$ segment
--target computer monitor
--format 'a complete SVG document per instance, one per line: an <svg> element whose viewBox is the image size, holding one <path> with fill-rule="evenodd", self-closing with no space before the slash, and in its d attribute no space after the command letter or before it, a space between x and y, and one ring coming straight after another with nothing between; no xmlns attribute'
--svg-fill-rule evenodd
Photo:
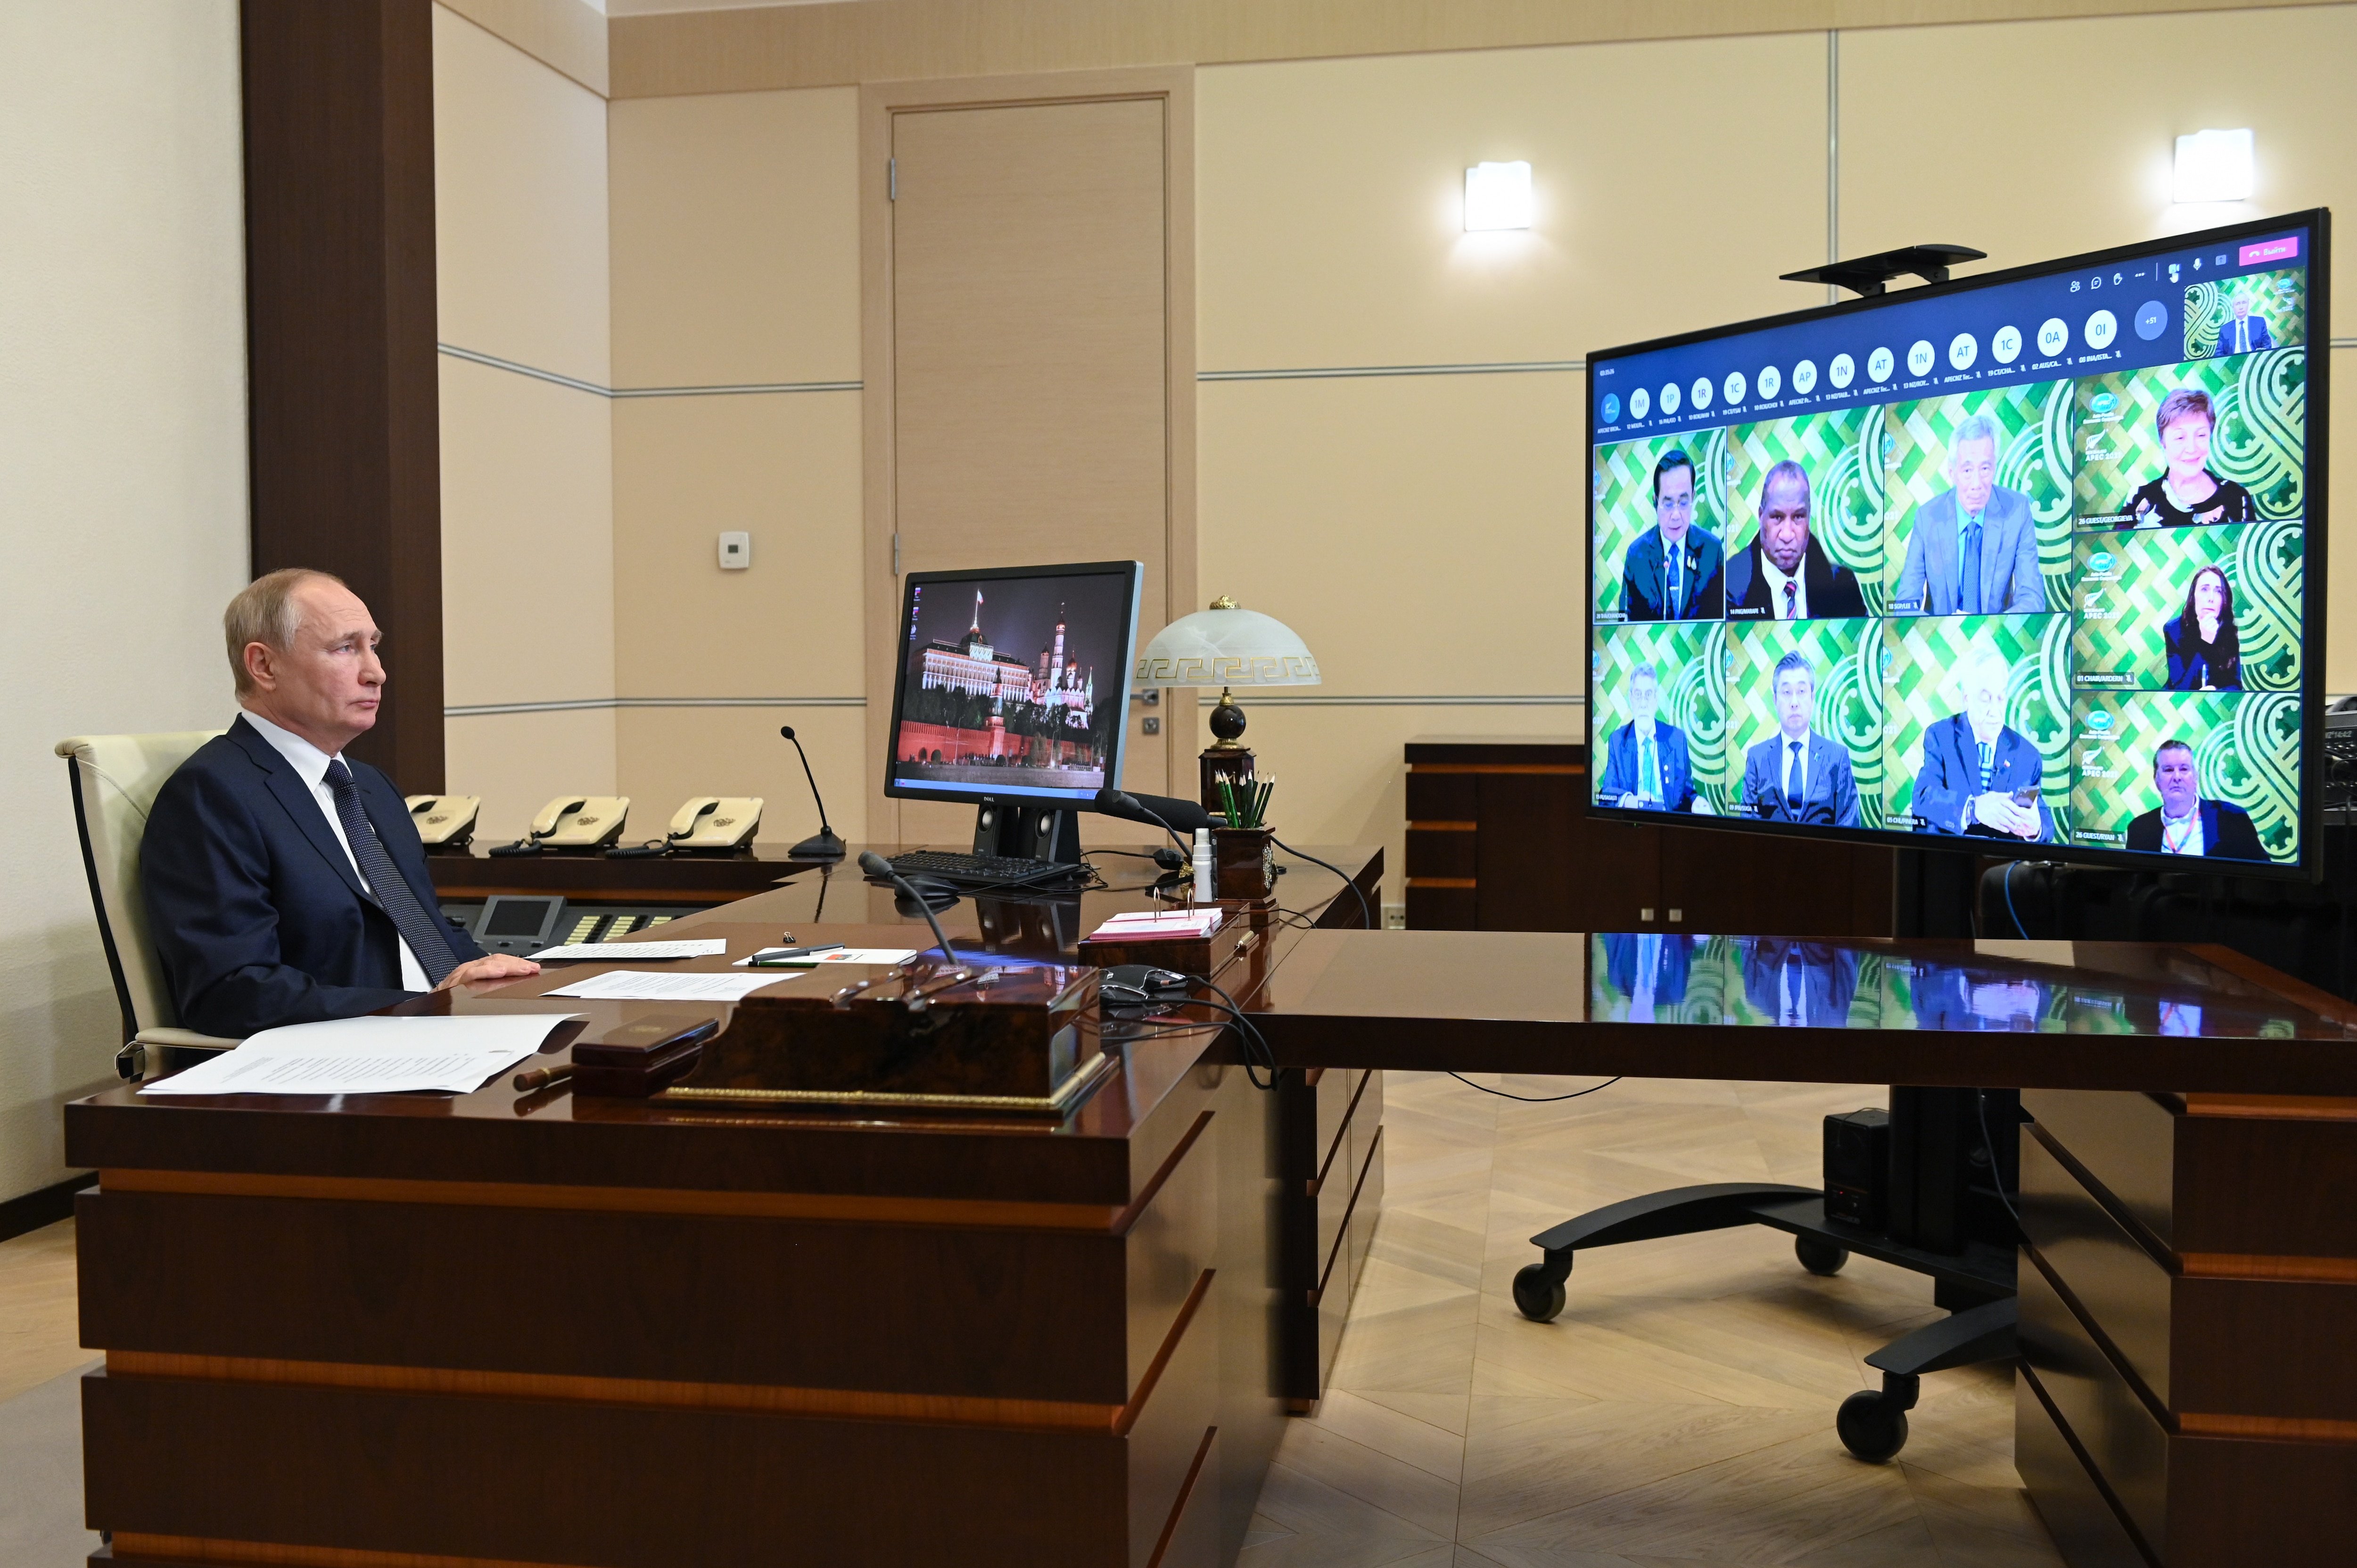
<svg viewBox="0 0 2357 1568"><path fill-rule="evenodd" d="M886 793L892 797L974 803L989 821L1038 824L1046 811L1067 818L1108 786L1118 789L1143 565L1130 561L909 574L904 582L900 665L895 688ZM1030 853L1032 845L1011 829L990 835L1002 853Z"/></svg>
<svg viewBox="0 0 2357 1568"><path fill-rule="evenodd" d="M1587 360L1590 810L1604 817L2160 869L2196 854L2212 873L2308 875L2317 864L2322 766L2329 213L2318 209L1613 349Z"/></svg>

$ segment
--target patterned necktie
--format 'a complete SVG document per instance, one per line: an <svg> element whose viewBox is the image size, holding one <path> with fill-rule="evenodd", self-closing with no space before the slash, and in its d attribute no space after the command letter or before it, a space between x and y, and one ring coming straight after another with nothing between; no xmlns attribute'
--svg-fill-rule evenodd
<svg viewBox="0 0 2357 1568"><path fill-rule="evenodd" d="M1990 789L1993 771L1994 749L1993 745L1981 742L1978 746L1980 785L1982 792L1986 793Z"/></svg>
<svg viewBox="0 0 2357 1568"><path fill-rule="evenodd" d="M347 840L365 882L418 961L430 983L437 986L457 964L441 928L438 918L428 914L391 860L362 805L353 776L341 758L331 759L326 774Z"/></svg>
<svg viewBox="0 0 2357 1568"><path fill-rule="evenodd" d="M1789 578L1782 585L1782 618L1789 620L1794 618L1797 590L1795 582Z"/></svg>
<svg viewBox="0 0 2357 1568"><path fill-rule="evenodd" d="M1667 560L1668 578L1666 597L1669 618L1678 618L1682 617L1685 607L1683 590L1682 567L1682 548L1674 545L1669 548Z"/></svg>
<svg viewBox="0 0 2357 1568"><path fill-rule="evenodd" d="M1791 757L1786 772L1785 796L1788 809L1797 816L1802 804L1802 793L1806 788L1806 771L1802 742L1796 740L1789 743Z"/></svg>
<svg viewBox="0 0 2357 1568"><path fill-rule="evenodd" d="M1646 738L1641 740L1640 793L1649 799L1659 800L1665 798L1660 776L1655 739Z"/></svg>
<svg viewBox="0 0 2357 1568"><path fill-rule="evenodd" d="M1983 614L1981 562L1982 521L1976 517L1967 521L1960 564L1960 607L1964 614Z"/></svg>

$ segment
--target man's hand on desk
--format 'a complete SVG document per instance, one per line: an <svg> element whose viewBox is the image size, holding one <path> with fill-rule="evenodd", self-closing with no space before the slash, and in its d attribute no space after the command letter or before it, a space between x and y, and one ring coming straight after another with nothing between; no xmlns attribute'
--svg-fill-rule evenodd
<svg viewBox="0 0 2357 1568"><path fill-rule="evenodd" d="M533 976L541 972L541 966L536 962L510 954L493 954L458 965L434 989L437 992L448 991L460 984L479 984Z"/></svg>

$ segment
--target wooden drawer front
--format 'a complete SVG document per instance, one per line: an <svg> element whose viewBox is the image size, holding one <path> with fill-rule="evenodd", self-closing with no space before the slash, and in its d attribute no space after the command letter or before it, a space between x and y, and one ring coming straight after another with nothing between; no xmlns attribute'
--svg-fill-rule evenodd
<svg viewBox="0 0 2357 1568"><path fill-rule="evenodd" d="M2073 1568L2153 1568L2073 1449L2040 1396L2034 1374L2017 1373L2014 1465L2064 1561Z"/></svg>
<svg viewBox="0 0 2357 1568"><path fill-rule="evenodd" d="M2168 1271L2136 1241L2034 1134L2020 1140L2020 1207L2023 1228L2042 1260L2068 1289L2158 1404L2169 1404L2171 1278Z"/></svg>
<svg viewBox="0 0 2357 1568"><path fill-rule="evenodd" d="M2218 1423L2259 1434L2291 1435L2308 1429L2290 1423L2327 1423L2345 1440L2357 1439L2357 1359L2346 1348L2357 1343L2357 1283L2301 1281L2182 1278L2175 1282L2172 1407L2188 1431L2201 1431Z"/></svg>
<svg viewBox="0 0 2357 1568"><path fill-rule="evenodd" d="M2266 1118L2187 1113L2178 1126L2174 1249L2181 1255L2212 1254L2357 1259L2357 1122Z"/></svg>
<svg viewBox="0 0 2357 1568"><path fill-rule="evenodd" d="M2147 1094L2117 1091L2025 1089L2021 1093L2021 1105L2050 1139L2061 1146L2133 1220L2144 1227L2165 1247L2172 1246L2177 1115Z"/></svg>
<svg viewBox="0 0 2357 1568"><path fill-rule="evenodd" d="M1384 1184L1384 1158L1380 1122L1368 1122L1371 1135L1361 1161L1358 1189L1346 1223L1344 1274L1327 1287L1329 1293L1340 1289L1347 1298L1355 1294L1359 1278L1366 1264L1381 1211Z"/></svg>
<svg viewBox="0 0 2357 1568"><path fill-rule="evenodd" d="M1412 822L1406 836L1406 875L1412 877L1473 878L1477 875L1477 842L1480 835L1469 827L1465 829L1433 829Z"/></svg>
<svg viewBox="0 0 2357 1568"><path fill-rule="evenodd" d="M1404 889L1408 928L1415 929L1470 930L1480 929L1476 888L1472 886L1423 886L1410 879Z"/></svg>
<svg viewBox="0 0 2357 1568"><path fill-rule="evenodd" d="M908 1423L824 1420L579 1402L470 1398L91 1374L82 1383L88 1517L93 1528L113 1530L118 1557L135 1558L145 1536L194 1538L598 1568L675 1568L683 1563L821 1563L850 1568L904 1568L908 1563L1120 1565L1129 1561L1126 1442L1114 1436Z"/></svg>
<svg viewBox="0 0 2357 1568"><path fill-rule="evenodd" d="M2269 1442L2180 1435L2171 1441L2172 1499L2168 1568L2297 1568L2350 1563L2357 1532L2357 1444L2323 1442Z"/></svg>
<svg viewBox="0 0 2357 1568"><path fill-rule="evenodd" d="M1128 1503L1128 1563L1150 1563L1157 1544L1182 1501L1182 1494L1206 1433L1217 1423L1222 1357L1215 1310L1202 1312L1177 1343L1127 1438Z"/></svg>
<svg viewBox="0 0 2357 1568"><path fill-rule="evenodd" d="M93 1348L341 1363L1122 1403L1133 1386L1125 1240L1108 1234L864 1225L756 1219L117 1192L85 1195L78 1205L82 1342ZM1169 1178L1187 1196L1189 1159ZM746 1314L759 1313L767 1330L745 1333Z"/></svg>
<svg viewBox="0 0 2357 1568"><path fill-rule="evenodd" d="M2128 1522L2161 1561L2169 1561L2166 1535L2170 1483L2167 1433L2025 1253L2019 1274L2019 1350L2061 1418L2083 1448L2126 1512Z"/></svg>
<svg viewBox="0 0 2357 1568"><path fill-rule="evenodd" d="M1434 773L1410 767L1406 779L1406 814L1409 821L1469 821L1479 819L1480 774L1466 772Z"/></svg>

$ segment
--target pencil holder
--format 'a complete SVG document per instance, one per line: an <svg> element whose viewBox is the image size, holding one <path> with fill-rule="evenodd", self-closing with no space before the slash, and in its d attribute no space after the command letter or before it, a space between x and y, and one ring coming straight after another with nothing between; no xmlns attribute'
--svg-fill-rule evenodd
<svg viewBox="0 0 2357 1568"><path fill-rule="evenodd" d="M1212 831L1216 895L1221 900L1254 899L1268 897L1273 890L1272 834L1270 829L1215 827Z"/></svg>

